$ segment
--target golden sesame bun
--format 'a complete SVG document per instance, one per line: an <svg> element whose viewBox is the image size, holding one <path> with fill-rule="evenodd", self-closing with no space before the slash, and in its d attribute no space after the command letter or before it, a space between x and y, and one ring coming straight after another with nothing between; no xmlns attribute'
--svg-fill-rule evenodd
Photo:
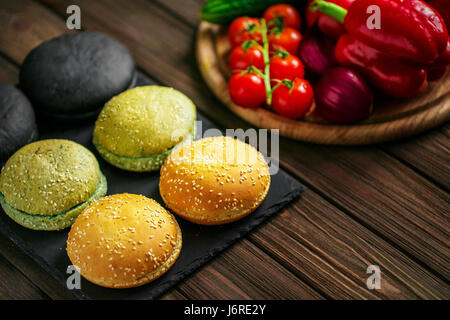
<svg viewBox="0 0 450 320"><path fill-rule="evenodd" d="M70 231L67 242L67 252L72 264L78 268L81 275L90 281L98 285L111 288L128 288L142 285L152 281L165 273L174 263L178 257L182 244L181 231L173 215L166 210L155 201L144 196L129 194L118 194L104 197L84 210L74 223Z"/></svg>
<svg viewBox="0 0 450 320"><path fill-rule="evenodd" d="M161 176L159 186L161 196L168 207L181 217L195 223L207 225L214 225L228 223L241 219L256 209L264 199L268 192L270 185L270 177L268 165L261 153L251 146L238 140L227 137L211 137L195 141L175 149L167 159L161 169Z"/></svg>

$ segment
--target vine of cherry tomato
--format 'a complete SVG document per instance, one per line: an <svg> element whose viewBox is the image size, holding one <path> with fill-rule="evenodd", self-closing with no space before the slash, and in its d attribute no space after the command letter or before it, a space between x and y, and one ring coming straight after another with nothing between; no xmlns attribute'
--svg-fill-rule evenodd
<svg viewBox="0 0 450 320"><path fill-rule="evenodd" d="M300 31L301 23L301 17L298 11L290 5L280 4L268 8L263 15L263 20L251 17L241 17L234 20L228 28L228 38L232 49L229 59L229 65L233 74L229 81L229 94L234 103L245 108L256 108L266 105L282 116L294 119L299 119L305 116L312 107L314 98L312 86L304 78L305 73L302 61L297 56L298 48L302 38Z"/></svg>

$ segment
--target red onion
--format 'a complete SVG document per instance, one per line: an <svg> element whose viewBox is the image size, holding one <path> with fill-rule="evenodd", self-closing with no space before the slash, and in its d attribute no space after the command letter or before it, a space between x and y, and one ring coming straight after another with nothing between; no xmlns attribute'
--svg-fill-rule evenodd
<svg viewBox="0 0 450 320"><path fill-rule="evenodd" d="M335 45L333 41L327 38L321 34L317 32L307 32L303 37L300 43L298 53L299 57L304 64L308 70L315 74L319 75L323 75L329 68L337 64L337 61L334 52Z"/></svg>
<svg viewBox="0 0 450 320"><path fill-rule="evenodd" d="M327 74L321 78L314 89L315 94L316 108L317 112L327 120L332 122L341 123L349 123L359 121L368 117L371 112L373 100L373 94L369 86L363 77L355 71L346 67L335 67L327 72Z"/></svg>

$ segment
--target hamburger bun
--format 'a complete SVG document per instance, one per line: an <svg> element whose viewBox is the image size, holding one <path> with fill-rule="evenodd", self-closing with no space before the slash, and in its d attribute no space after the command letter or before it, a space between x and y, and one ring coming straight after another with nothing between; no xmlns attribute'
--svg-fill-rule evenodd
<svg viewBox="0 0 450 320"><path fill-rule="evenodd" d="M29 52L21 67L19 76L20 86L38 112L47 116L51 119L58 119L70 121L95 117L110 98L133 86L136 81L135 63L131 54L125 46L110 36L101 33L85 31L81 32L64 34L42 43Z"/></svg>
<svg viewBox="0 0 450 320"><path fill-rule="evenodd" d="M196 108L193 102L181 92L172 88L152 85L148 86L138 87L125 91L109 100L105 105L96 122L93 137L93 143L102 157L112 165L125 170L140 172L159 170L165 159L176 145L192 140L195 135Z"/></svg>
<svg viewBox="0 0 450 320"><path fill-rule="evenodd" d="M159 185L160 193L166 205L179 216L194 223L206 225L215 225L233 222L242 218L254 211L261 203L267 195L270 185L270 178L269 169L262 154L248 144L229 137L211 137L195 141L175 149L167 159L161 169L161 176Z"/></svg>
<svg viewBox="0 0 450 320"><path fill-rule="evenodd" d="M182 243L181 231L174 216L155 201L142 195L126 194L118 194L104 197L84 210L74 223L69 234L67 244L67 252L72 264L76 266L83 277L98 285L111 288L126 288L139 286L152 281L167 272L177 259L181 249Z"/></svg>
<svg viewBox="0 0 450 320"><path fill-rule="evenodd" d="M100 169L96 158L90 151L83 146L73 141L62 139L48 139L34 142L26 145L13 154L2 169L0 176L0 203L6 214L16 222L29 229L50 231L63 229L71 226L80 213L91 204L105 195L107 191L107 181Z"/></svg>
<svg viewBox="0 0 450 320"><path fill-rule="evenodd" d="M18 89L14 86L1 82L0 83L0 166L5 163L8 158L21 147L37 139L38 133L34 110L31 104L25 95Z"/></svg>

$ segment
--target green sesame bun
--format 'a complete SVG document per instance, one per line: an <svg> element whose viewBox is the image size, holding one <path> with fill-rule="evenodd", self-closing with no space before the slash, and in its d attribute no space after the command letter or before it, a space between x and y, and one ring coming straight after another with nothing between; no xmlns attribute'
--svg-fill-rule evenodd
<svg viewBox="0 0 450 320"><path fill-rule="evenodd" d="M6 214L18 223L27 228L38 230L59 230L70 226L83 209L106 194L107 184L96 159L92 153L84 147L74 142L67 140L50 139L38 141L27 145L18 150L6 163L1 172L0 179L0 202Z"/></svg>
<svg viewBox="0 0 450 320"><path fill-rule="evenodd" d="M192 140L195 135L196 108L194 104L187 96L172 88L157 86L144 86L128 90L114 97L106 103L95 124L93 143L102 157L111 164L122 169L139 172L156 170L160 168L171 151L176 145Z"/></svg>

